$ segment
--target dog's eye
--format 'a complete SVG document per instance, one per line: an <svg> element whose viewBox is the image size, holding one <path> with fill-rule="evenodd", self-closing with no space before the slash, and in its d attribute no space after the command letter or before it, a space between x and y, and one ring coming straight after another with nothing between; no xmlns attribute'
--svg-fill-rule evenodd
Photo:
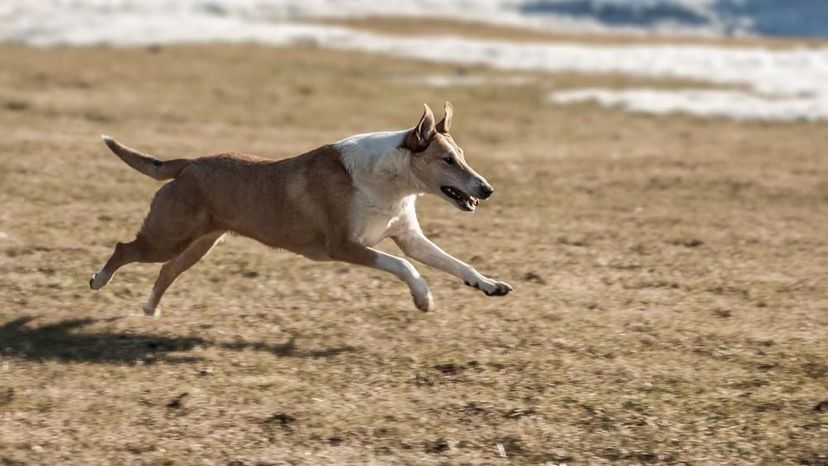
<svg viewBox="0 0 828 466"><path fill-rule="evenodd" d="M454 159L451 157L446 157L442 159L444 162L450 165L453 165L454 163Z"/></svg>

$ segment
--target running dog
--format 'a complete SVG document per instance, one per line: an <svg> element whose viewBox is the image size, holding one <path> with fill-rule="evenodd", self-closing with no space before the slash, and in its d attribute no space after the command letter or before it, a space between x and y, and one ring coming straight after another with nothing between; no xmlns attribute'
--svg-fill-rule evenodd
<svg viewBox="0 0 828 466"><path fill-rule="evenodd" d="M93 291L104 287L120 267L133 262L164 263L143 310L148 315L158 315L160 298L175 279L205 256L227 231L243 235L275 248L285 249L318 261L336 260L388 271L408 285L416 307L425 312L433 309L433 298L425 280L408 260L372 248L390 236L407 256L455 276L489 296L504 296L514 289L509 284L486 277L467 264L444 252L424 235L416 217L415 200L424 193L438 195L463 211L474 211L480 199L488 199L494 191L491 185L468 165L463 152L449 133L453 114L452 105L446 101L444 118L438 123L428 105L416 126L410 129L356 135L289 159L277 161L238 153L227 153L191 159L160 160L127 147L104 135L104 143L130 167L157 180L173 180L157 190L148 214L134 240L127 243L118 242L110 258L88 283Z"/></svg>

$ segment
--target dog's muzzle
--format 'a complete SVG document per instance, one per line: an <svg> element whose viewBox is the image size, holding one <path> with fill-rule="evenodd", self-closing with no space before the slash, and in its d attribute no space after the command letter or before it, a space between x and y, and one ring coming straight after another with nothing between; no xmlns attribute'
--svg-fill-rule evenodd
<svg viewBox="0 0 828 466"><path fill-rule="evenodd" d="M490 185L487 183L485 183L480 186L478 190L479 194L478 197L481 199L488 199L493 194L494 190L494 188Z"/></svg>

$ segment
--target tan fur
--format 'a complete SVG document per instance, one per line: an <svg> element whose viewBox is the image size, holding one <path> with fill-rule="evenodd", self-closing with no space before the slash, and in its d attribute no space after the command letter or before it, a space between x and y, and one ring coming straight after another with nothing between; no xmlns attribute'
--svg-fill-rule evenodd
<svg viewBox="0 0 828 466"><path fill-rule="evenodd" d="M252 238L272 247L285 249L316 260L339 260L389 271L408 283L418 307L427 311L431 306L431 296L425 283L410 263L372 248L374 242L387 235L379 234L375 240L363 241L358 240L361 218L354 221L356 201L360 185L343 165L342 153L330 144L296 157L278 161L237 153L229 153L191 159L161 160L126 147L105 136L105 144L131 167L156 179L174 179L160 188L152 201L150 210L134 241L117 244L113 254L102 268L90 281L90 288L102 288L120 267L132 262L165 262L144 311L155 314L162 295L178 276L201 259L226 231ZM419 124L407 134L404 142L416 144L418 152L411 152L410 170L416 185L410 194L420 191L440 193L440 184L468 184L474 176L482 180L466 163L459 148L448 134L437 133L432 112L427 108ZM398 241L411 229L419 230L411 204L411 213L400 211L398 219L389 213L387 225L399 225L399 229L387 228L387 234ZM467 284L481 288L488 294L506 294L512 288L504 284L466 273ZM448 152L457 154L456 163L450 166L442 160ZM449 128L451 108L447 105L447 119L441 120L441 129Z"/></svg>
<svg viewBox="0 0 828 466"><path fill-rule="evenodd" d="M164 161L148 155L139 152L118 143L109 137L104 135L103 139L106 145L128 165L136 170L157 180L165 180L174 178L191 161L186 159L179 159Z"/></svg>

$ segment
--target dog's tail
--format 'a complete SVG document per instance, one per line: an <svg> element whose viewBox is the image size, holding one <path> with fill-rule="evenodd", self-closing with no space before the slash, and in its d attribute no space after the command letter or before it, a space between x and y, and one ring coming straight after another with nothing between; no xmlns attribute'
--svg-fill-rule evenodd
<svg viewBox="0 0 828 466"><path fill-rule="evenodd" d="M187 159L176 159L164 161L152 156L142 153L123 145L106 135L102 135L102 139L109 149L125 162L129 166L138 171L157 180L165 180L175 178L183 168L187 166L191 160Z"/></svg>

